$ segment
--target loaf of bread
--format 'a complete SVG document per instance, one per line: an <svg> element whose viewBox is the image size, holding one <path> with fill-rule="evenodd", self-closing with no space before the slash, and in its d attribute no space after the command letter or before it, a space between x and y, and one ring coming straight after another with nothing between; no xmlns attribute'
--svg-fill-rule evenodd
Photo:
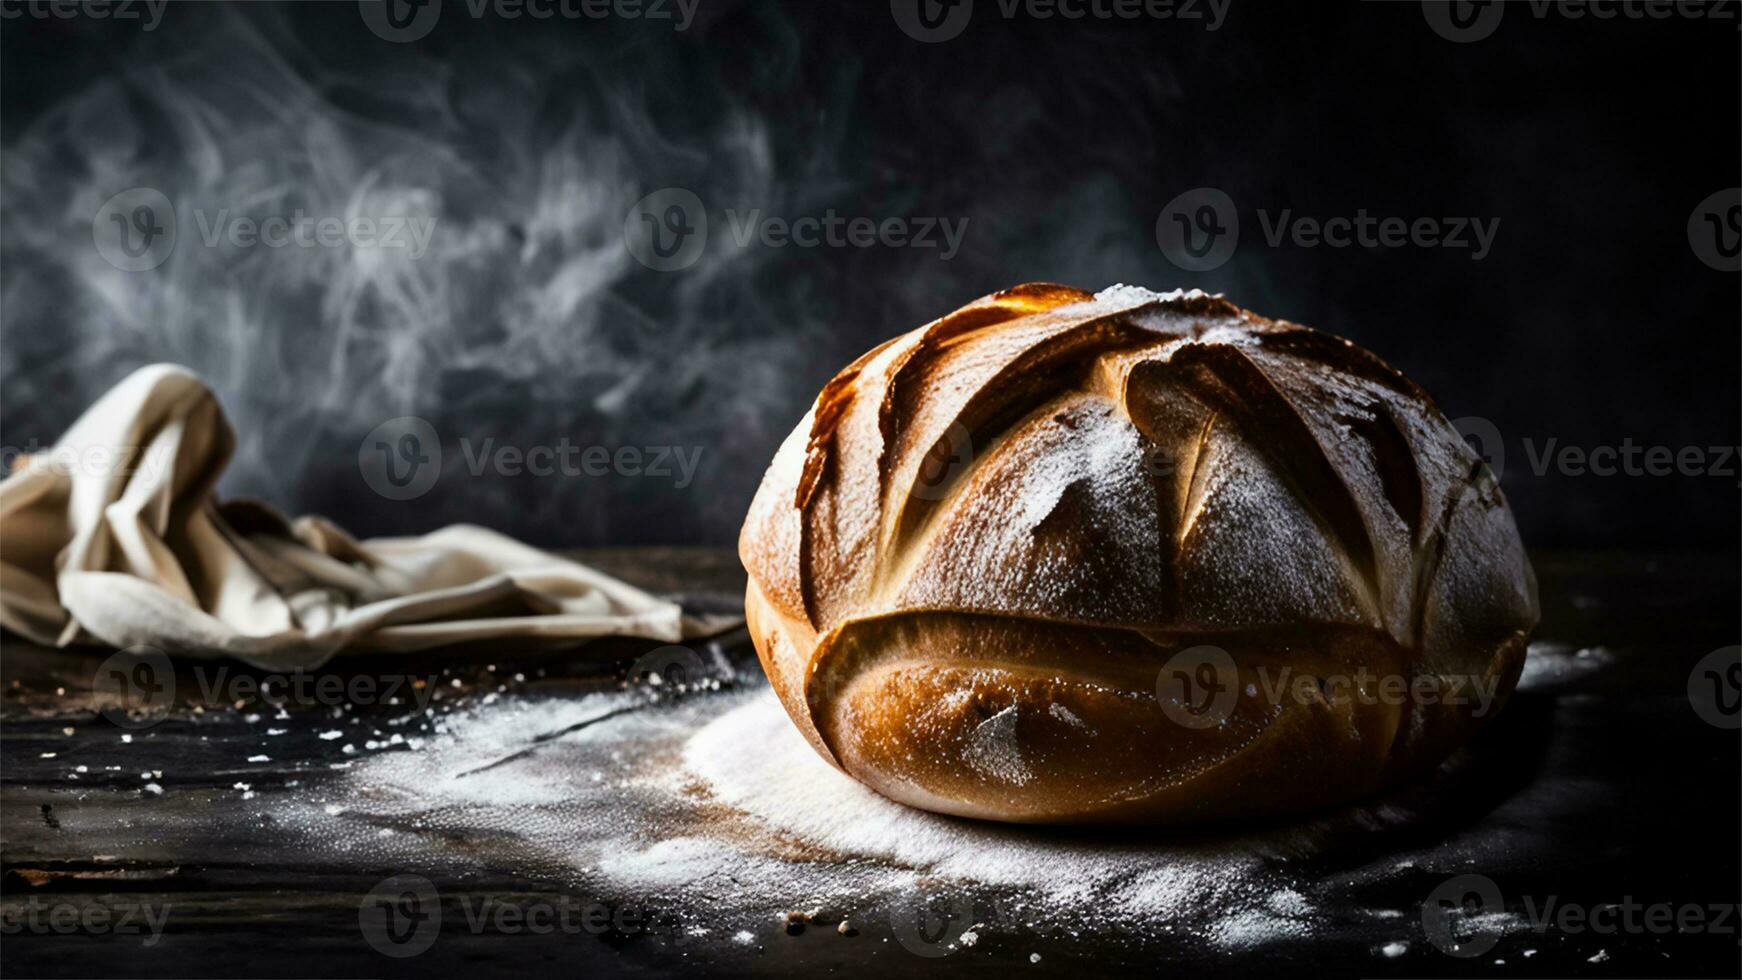
<svg viewBox="0 0 1742 980"><path fill-rule="evenodd" d="M831 379L769 467L740 535L750 629L768 679L801 733L826 760L889 798L933 811L1002 821L1179 823L1276 815L1348 801L1439 763L1500 708L1518 678L1537 611L1534 576L1493 475L1421 389L1369 352L1331 334L1260 317L1200 291L1159 294L1122 285L1094 294L1056 285L1025 285L986 297L870 351Z"/></svg>

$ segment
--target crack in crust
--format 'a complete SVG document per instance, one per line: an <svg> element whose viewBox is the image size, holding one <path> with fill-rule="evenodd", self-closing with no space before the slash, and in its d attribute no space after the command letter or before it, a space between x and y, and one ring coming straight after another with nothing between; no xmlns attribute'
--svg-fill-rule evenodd
<svg viewBox="0 0 1742 980"><path fill-rule="evenodd" d="M802 467L787 497L796 513L801 562L776 564L746 543L744 561L772 597L803 594L802 612L816 630L828 630L846 620L884 613L903 584L886 573L897 566L923 578L925 549L987 458L1031 450L1006 438L1021 421L1090 390L1103 396L1143 434L1143 451L1184 473L1182 492L1150 518L1171 528L1168 565L1175 566L1222 487L1214 475L1231 442L1253 446L1328 544L1357 573L1348 583L1367 619L1408 637L1423 614L1418 572L1438 564L1437 536L1474 460L1421 390L1376 357L1349 342L1299 326L1263 320L1220 299L1195 292L1110 301L1064 286L1028 285L993 294L865 354L827 384L809 417ZM1122 387L1114 394L1088 380L1094 368L1121 360ZM1407 602L1387 601L1384 580L1400 570ZM1164 398L1177 402L1167 414L1144 409ZM765 480L764 493L784 482L775 467ZM943 470L943 479L927 483L928 459ZM849 460L846 443L873 451ZM1071 618L1071 610L1035 610L1039 614ZM1151 621L1132 625L1161 629L1180 624ZM837 547L847 539L858 545L851 554ZM1327 607L1325 621L1344 621ZM1315 384L1314 371L1333 382Z"/></svg>

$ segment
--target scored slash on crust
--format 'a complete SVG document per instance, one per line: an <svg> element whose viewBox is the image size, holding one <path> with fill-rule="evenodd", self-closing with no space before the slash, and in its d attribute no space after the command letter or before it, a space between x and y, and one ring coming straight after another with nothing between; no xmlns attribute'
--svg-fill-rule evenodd
<svg viewBox="0 0 1742 980"><path fill-rule="evenodd" d="M1124 286L1094 294L1054 285L1028 285L991 295L867 353L833 379L776 457L751 508L739 546L750 580L753 633L771 680L800 728L824 756L853 772L853 754L826 713L848 667L837 656L843 629L876 620L944 613L1114 632L1159 664L1182 645L1211 635L1240 650L1273 635L1367 629L1429 671L1513 674L1536 614L1534 580L1498 486L1424 392L1378 358L1342 338L1260 317L1199 291L1157 294ZM1408 754L1455 720L1414 717L1380 725L1389 752ZM1067 651L1053 669L1066 677L1084 669Z"/></svg>

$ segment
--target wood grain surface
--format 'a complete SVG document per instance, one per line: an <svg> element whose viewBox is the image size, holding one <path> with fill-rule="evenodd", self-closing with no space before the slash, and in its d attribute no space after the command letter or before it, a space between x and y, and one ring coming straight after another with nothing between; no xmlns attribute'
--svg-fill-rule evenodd
<svg viewBox="0 0 1742 980"><path fill-rule="evenodd" d="M103 680L107 651L48 651L8 636L0 646L0 903L6 976L403 976L835 971L914 975L937 965L891 941L888 922L856 922L853 935L841 935L825 915L802 930L771 922L748 942L696 938L663 926L658 907L554 880L523 861L508 841L470 834L420 842L441 866L419 863L445 911L438 941L417 956L389 956L366 936L369 895L406 868L318 848L277 826L273 803L333 778L359 752L404 751L403 743L361 747L326 736L339 716L389 724L417 702L439 718L444 704L498 690L562 698L615 689L651 644L614 638L556 654L474 649L406 659L340 659L311 682L375 687L328 697L234 696L265 675L237 665L177 663L173 702L142 711ZM1423 830L1415 845L1453 850L1477 833L1515 835L1504 867L1470 867L1506 883L1508 894L1553 895L1566 902L1732 903L1741 898L1742 735L1705 723L1689 706L1689 673L1704 654L1738 641L1738 570L1733 556L1558 554L1536 556L1546 616L1538 638L1573 663L1579 649L1599 649L1612 666L1588 679L1573 675L1515 700L1482 791L1469 794L1451 825ZM1119 968L1230 976L1289 969L1344 975L1735 975L1742 964L1735 933L1509 934L1489 956L1449 958L1418 937L1397 959L1380 953L1376 931L1344 911L1384 903L1416 913L1437 878L1403 879L1378 896L1342 886L1356 858L1332 854L1308 869L1321 884L1311 937L1234 954L1134 941L1113 928L1014 937L989 928L976 946L954 952L945 968L1060 973ZM579 552L577 558L703 611L733 610L740 601L744 573L728 550L643 549ZM566 909L576 926L551 931L468 927L461 906L485 900L520 908ZM742 688L762 681L741 629L692 646ZM1551 785L1577 796L1574 813L1533 827L1505 805L1529 788ZM441 835L375 814L388 833Z"/></svg>

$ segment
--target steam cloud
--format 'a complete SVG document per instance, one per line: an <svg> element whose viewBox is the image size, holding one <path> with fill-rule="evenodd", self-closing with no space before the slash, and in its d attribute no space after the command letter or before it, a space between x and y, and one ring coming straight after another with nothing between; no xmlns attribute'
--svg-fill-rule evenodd
<svg viewBox="0 0 1742 980"><path fill-rule="evenodd" d="M342 68L312 64L310 51L275 13L210 10L173 10L162 31L135 42L122 73L92 81L8 139L4 189L7 443L52 439L83 406L134 366L163 359L188 364L214 384L242 438L224 491L265 497L293 511L323 510L373 531L422 529L447 520L478 520L554 544L688 537L718 540L735 523L779 432L796 419L790 381L801 369L789 336L810 326L801 310L752 288L763 253L719 251L687 274L662 276L638 265L621 243L629 202L666 183L696 188L706 199L771 201L774 174L766 122L728 106L678 135L657 125L639 87L586 69L587 49L546 42L529 51L482 50L462 63L358 38L386 58ZM670 480L471 476L454 439L527 447L552 444L704 447L700 478L681 498ZM304 216L435 221L426 256L405 249L208 244L208 228L228 219ZM358 476L357 451L365 432L403 414L428 418L445 442L443 478L427 498L401 506L371 499ZM143 185L167 194L179 216L176 251L162 266L144 273L116 270L92 246L92 218L113 193Z"/></svg>
<svg viewBox="0 0 1742 980"><path fill-rule="evenodd" d="M728 96L725 73L801 71L778 53L791 25L769 5L726 12L758 35L759 63L746 69L701 39L656 25L560 25L538 33L485 22L459 24L459 47L388 44L368 33L351 4L171 8L160 30L133 39L114 73L90 80L7 138L4 183L7 444L51 439L105 388L137 365L166 359L191 366L214 384L242 438L222 491L260 496L292 512L321 511L366 533L413 532L454 520L478 521L551 545L660 541L729 543L771 452L833 370L876 342L1014 278L1008 261L989 263L973 239L1045 241L1037 274L1061 279L1080 267L1092 287L1122 273L1109 254L1145 253L1144 221L1109 180L1085 171L1061 206L1117 214L1132 227L1130 243L1104 241L1105 227L1036 208L1019 182L1003 202L982 191L969 208L971 171L927 189L858 169L843 125L862 69L841 61L828 77L776 79L802 103ZM719 215L727 207L791 217L822 213L970 218L964 255L947 264L934 253L762 247L733 242ZM703 459L692 487L650 477L540 478L469 472L458 439L506 445L701 446ZM623 219L635 199L666 185L695 190L717 223L704 261L671 275L643 268L622 245ZM443 475L428 496L397 504L371 495L357 473L361 439L380 422L407 414L429 419L444 442ZM435 221L427 252L347 246L273 248L209 238L224 221L277 217ZM177 209L177 248L165 264L145 272L118 271L93 248L92 218L112 195L136 186L161 190ZM1019 111L985 132L987 155L1004 153L1036 116ZM979 105L942 105L943 119L981 114Z"/></svg>
<svg viewBox="0 0 1742 980"><path fill-rule="evenodd" d="M371 33L356 3L169 4L157 28L94 18L7 19L0 209L0 446L53 440L102 391L141 364L169 360L195 368L217 389L242 439L221 491L328 516L364 534L414 533L459 520L481 523L544 545L731 543L767 460L825 380L864 350L981 294L1022 281L1203 287L1255 310L1348 334L1422 382L1451 414L1492 418L1517 457L1525 437L1587 447L1634 438L1670 446L1734 444L1734 332L1694 343L1638 323L1718 323L1735 287L1679 251L1688 205L1711 191L1721 148L1688 129L1670 147L1615 142L1602 97L1543 107L1499 98L1541 67L1530 33L1500 31L1481 54L1515 74L1480 75L1496 97L1470 97L1466 50L1435 35L1409 4L1230 18L1215 35L1179 21L1079 23L1002 16L985 3L961 40L923 45L901 33L888 5L704 0L687 31L663 21L506 19L494 5L452 1L426 38L398 44ZM1512 466L1505 483L1531 544L1732 541L1736 515L1725 480L1580 480ZM1265 246L1253 209L1288 207L1307 217L1372 213L1504 217L1505 231L1481 264L1423 249L1331 250ZM779 247L734 237L725 214L932 219L966 226L958 255L902 247ZM484 440L496 447L681 447L702 452L693 477L472 473ZM1155 218L1169 199L1202 185L1227 191L1249 218L1238 255L1212 272L1183 272L1155 247ZM207 244L209 225L295 217L434 221L427 250ZM701 260L675 273L645 268L623 244L624 220L634 202L661 188L687 188L707 206L711 235ZM400 415L426 418L442 440L443 475L424 496L396 502L371 491L357 463L365 434ZM164 194L178 214L175 253L147 272L115 269L93 244L93 220L116 193L143 186ZM1682 36L1617 24L1588 50L1678 49ZM1374 80L1408 76L1430 95L1366 112ZM1605 145L1543 186L1515 179L1577 145ZM1390 127L1421 152L1367 160L1365 148ZM1359 69L1322 73L1326 50L1360 51ZM1275 111L1275 92L1299 93L1299 111ZM1624 90L1592 57L1589 81ZM1544 262L1577 240L1581 263ZM1635 398L1610 396L1616 378L1639 387Z"/></svg>

